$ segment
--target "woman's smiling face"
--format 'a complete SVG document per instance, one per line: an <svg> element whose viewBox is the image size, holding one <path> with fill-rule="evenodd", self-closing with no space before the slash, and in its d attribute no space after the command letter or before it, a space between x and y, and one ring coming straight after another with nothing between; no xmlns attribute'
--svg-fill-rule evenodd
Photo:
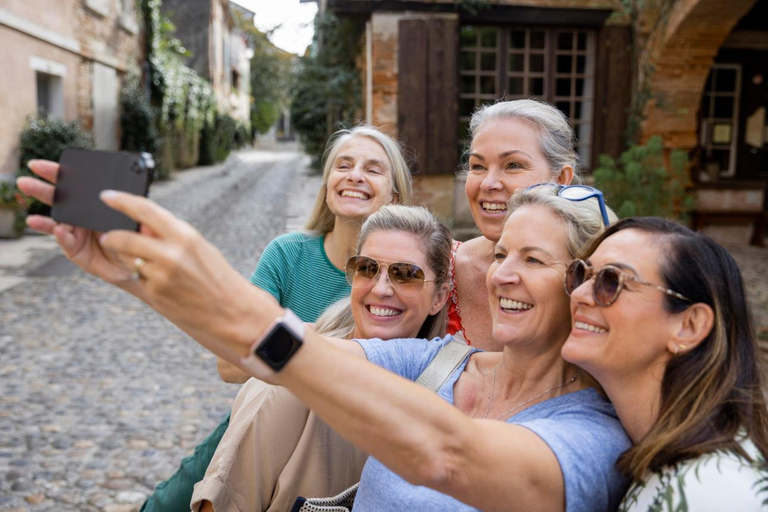
<svg viewBox="0 0 768 512"><path fill-rule="evenodd" d="M540 205L527 205L517 209L509 216L494 252L494 263L490 266L487 277L494 341L504 345L540 345L546 343L555 345L564 341L570 329L569 300L563 288L563 279L565 267L570 258L567 246L568 233L564 221L547 207Z"/></svg>
<svg viewBox="0 0 768 512"><path fill-rule="evenodd" d="M508 119L495 119L485 122L476 133L472 141L468 165L469 169L465 185L465 190L472 216L477 226L485 237L493 241L499 240L507 213L507 203L512 195L517 189L552 180L553 172L540 148L539 137L539 130L529 122L521 119L510 118ZM573 176L570 172L562 172L558 181L568 184Z"/></svg>
<svg viewBox="0 0 768 512"><path fill-rule="evenodd" d="M413 234L400 231L376 231L369 235L361 248L360 255L369 257L384 263L377 276L364 286L351 288L351 305L356 327L354 333L355 338L373 338L388 339L416 337L427 317L440 311L447 297L447 285L437 290L434 283L435 273L429 265L421 240ZM388 277L386 263L401 262L415 264L424 271L426 281L420 292L411 296L404 296L393 286Z"/></svg>
<svg viewBox="0 0 768 512"><path fill-rule="evenodd" d="M598 379L605 379L614 376L628 377L654 371L658 372L659 378L670 355L667 344L675 332L675 316L664 309L665 295L654 287L627 280L615 301L605 308L596 304L593 293L594 278L585 282L571 293L571 310L573 317L573 328L562 352L565 359L584 368ZM652 234L635 229L625 229L604 239L587 261L597 272L608 264L616 267L626 274L647 282L664 285L660 272L661 263L667 247Z"/></svg>
<svg viewBox="0 0 768 512"><path fill-rule="evenodd" d="M391 164L383 148L372 139L362 136L355 136L343 144L333 162L327 184L326 201L331 212L338 217L348 219L363 220L380 209L384 205L392 203L394 199Z"/></svg>

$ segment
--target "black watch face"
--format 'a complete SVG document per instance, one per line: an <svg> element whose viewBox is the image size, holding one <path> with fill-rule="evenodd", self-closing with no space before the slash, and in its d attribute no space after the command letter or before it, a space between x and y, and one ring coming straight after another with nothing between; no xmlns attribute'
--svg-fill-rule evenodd
<svg viewBox="0 0 768 512"><path fill-rule="evenodd" d="M286 364L301 345L301 340L296 337L284 324L278 323L266 337L262 343L256 348L256 355L266 362L269 366L278 371Z"/></svg>

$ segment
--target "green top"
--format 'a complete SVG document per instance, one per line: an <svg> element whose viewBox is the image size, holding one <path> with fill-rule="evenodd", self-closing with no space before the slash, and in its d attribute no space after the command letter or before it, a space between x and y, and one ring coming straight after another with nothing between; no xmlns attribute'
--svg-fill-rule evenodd
<svg viewBox="0 0 768 512"><path fill-rule="evenodd" d="M276 238L269 243L263 252L251 277L252 283L273 295L282 306L290 309L305 322L315 322L328 306L349 295L350 287L346 280L344 272L332 265L325 252L323 244L324 236L299 232L294 232Z"/></svg>

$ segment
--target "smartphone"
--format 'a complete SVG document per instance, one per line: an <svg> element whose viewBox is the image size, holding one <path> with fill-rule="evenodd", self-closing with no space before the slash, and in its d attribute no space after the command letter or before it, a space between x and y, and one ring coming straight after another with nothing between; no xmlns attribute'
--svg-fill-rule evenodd
<svg viewBox="0 0 768 512"><path fill-rule="evenodd" d="M51 214L54 220L103 232L117 229L138 230L138 223L121 213L110 208L100 200L99 195L103 190L109 189L147 196L155 163L149 153L138 153L88 150L72 148L65 148L62 153L59 161L60 165Z"/></svg>

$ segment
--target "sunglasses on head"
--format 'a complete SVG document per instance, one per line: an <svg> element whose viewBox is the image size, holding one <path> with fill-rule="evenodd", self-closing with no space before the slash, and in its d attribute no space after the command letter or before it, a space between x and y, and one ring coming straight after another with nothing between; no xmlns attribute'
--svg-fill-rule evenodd
<svg viewBox="0 0 768 512"><path fill-rule="evenodd" d="M527 190L542 186L549 186L556 187L558 196L571 201L583 201L594 197L597 199L603 221L605 226L610 225L603 193L596 188L584 185L562 185L555 183L548 182L533 185L527 188Z"/></svg>
<svg viewBox="0 0 768 512"><path fill-rule="evenodd" d="M382 268L386 268L388 280L396 291L404 296L411 296L419 293L426 282L435 282L431 280L426 280L424 271L416 264L401 262L390 262L363 256L354 256L348 260L345 270L347 280L353 288L361 288L376 280Z"/></svg>
<svg viewBox="0 0 768 512"><path fill-rule="evenodd" d="M627 281L632 281L644 285L653 287L667 294L690 303L692 301L681 294L672 290L646 281L626 273L614 266L608 265L599 270L595 269L582 260L577 259L571 262L567 268L564 281L566 293L570 296L574 290L593 277L593 295L596 305L606 307L614 303L618 298Z"/></svg>

